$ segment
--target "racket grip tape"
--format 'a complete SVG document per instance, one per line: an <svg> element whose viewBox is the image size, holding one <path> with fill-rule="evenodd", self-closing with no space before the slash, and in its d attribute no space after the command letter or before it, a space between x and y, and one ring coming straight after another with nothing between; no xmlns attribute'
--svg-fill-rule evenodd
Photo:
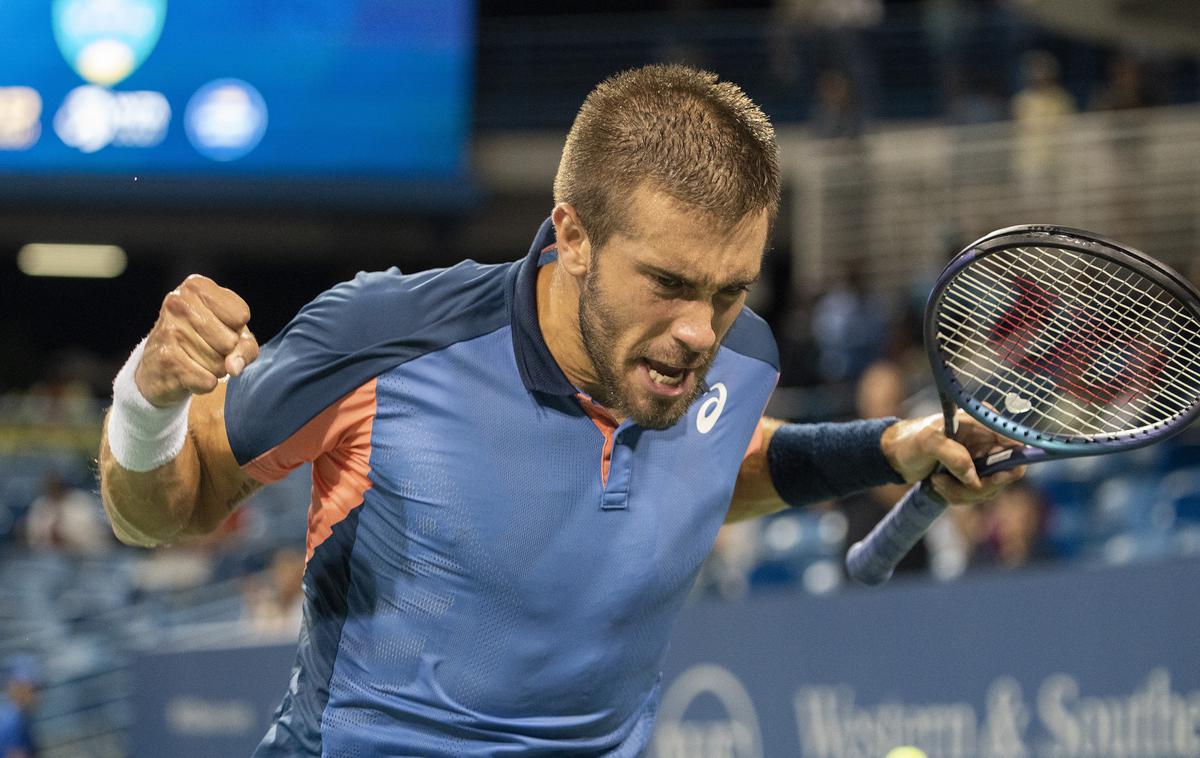
<svg viewBox="0 0 1200 758"><path fill-rule="evenodd" d="M873 586L886 582L891 576L896 566L920 539L946 508L946 504L931 489L926 479L908 491L905 495L874 528L866 537L852 546L846 555L846 565L849 575L860 583Z"/></svg>

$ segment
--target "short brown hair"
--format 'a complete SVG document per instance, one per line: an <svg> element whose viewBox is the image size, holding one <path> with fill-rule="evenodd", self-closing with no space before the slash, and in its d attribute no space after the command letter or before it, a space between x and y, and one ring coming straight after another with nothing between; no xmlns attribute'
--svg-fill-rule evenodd
<svg viewBox="0 0 1200 758"><path fill-rule="evenodd" d="M778 209L780 190L778 154L773 127L763 112L732 82L719 82L716 74L679 65L652 65L620 73L600 83L585 99L568 134L554 184L555 203L566 202L575 207L593 245L598 246L623 227L622 221L633 190L643 182L720 224L733 224L752 212L767 210L772 222Z"/></svg>

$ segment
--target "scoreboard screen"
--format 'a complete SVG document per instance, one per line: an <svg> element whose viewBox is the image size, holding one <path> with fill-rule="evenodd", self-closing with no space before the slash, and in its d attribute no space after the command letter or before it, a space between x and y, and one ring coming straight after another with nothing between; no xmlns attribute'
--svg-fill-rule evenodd
<svg viewBox="0 0 1200 758"><path fill-rule="evenodd" d="M465 0L0 0L0 199L46 199L167 202L378 202L404 205L452 202L465 184L475 8Z"/></svg>

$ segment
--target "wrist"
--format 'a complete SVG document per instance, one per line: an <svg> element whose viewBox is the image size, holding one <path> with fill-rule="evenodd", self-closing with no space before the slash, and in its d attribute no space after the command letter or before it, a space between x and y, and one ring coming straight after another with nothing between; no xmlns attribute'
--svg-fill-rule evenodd
<svg viewBox="0 0 1200 758"><path fill-rule="evenodd" d="M125 469L137 472L150 471L174 459L182 449L186 439L188 411L191 399L190 395L178 402L165 406L156 406L143 396L137 385L135 375L142 358L146 341L144 338L134 350L114 381L113 390L113 402L106 435L110 449L116 461Z"/></svg>
<svg viewBox="0 0 1200 758"><path fill-rule="evenodd" d="M943 423L942 416L938 413L920 418L896 420L880 434L880 448L884 457L903 482L912 483L923 480L934 468L937 462L935 458L927 452L925 441L929 434L931 428L940 429Z"/></svg>

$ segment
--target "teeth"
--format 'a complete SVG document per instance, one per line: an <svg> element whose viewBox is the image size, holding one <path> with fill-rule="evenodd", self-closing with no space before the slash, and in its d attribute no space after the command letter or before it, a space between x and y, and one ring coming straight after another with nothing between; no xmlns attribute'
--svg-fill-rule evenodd
<svg viewBox="0 0 1200 758"><path fill-rule="evenodd" d="M648 367L649 374L653 381L657 383L669 386L676 386L681 383L684 377L684 373L681 372L679 376L675 377L670 377L660 373L653 369Z"/></svg>

